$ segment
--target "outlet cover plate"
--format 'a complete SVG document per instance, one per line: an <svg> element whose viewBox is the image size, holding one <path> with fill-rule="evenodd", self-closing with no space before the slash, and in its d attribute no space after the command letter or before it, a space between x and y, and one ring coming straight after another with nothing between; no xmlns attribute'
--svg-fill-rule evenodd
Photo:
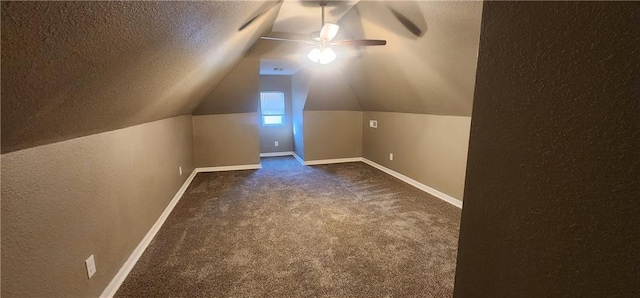
<svg viewBox="0 0 640 298"><path fill-rule="evenodd" d="M96 273L96 269L94 255L91 255L85 262L87 273L89 279Z"/></svg>

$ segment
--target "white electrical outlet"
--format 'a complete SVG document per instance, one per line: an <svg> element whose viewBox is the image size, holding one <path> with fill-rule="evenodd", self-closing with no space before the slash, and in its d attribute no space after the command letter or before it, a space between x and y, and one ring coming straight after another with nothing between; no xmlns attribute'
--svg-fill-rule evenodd
<svg viewBox="0 0 640 298"><path fill-rule="evenodd" d="M369 122L369 126L372 128L377 128L377 120L370 120Z"/></svg>
<svg viewBox="0 0 640 298"><path fill-rule="evenodd" d="M275 146L278 147L279 146L279 142L277 141L275 141Z"/></svg>
<svg viewBox="0 0 640 298"><path fill-rule="evenodd" d="M85 262L87 273L89 280L96 272L96 268L94 256L95 255L91 255Z"/></svg>
<svg viewBox="0 0 640 298"><path fill-rule="evenodd" d="M180 165L179 169L179 173L181 177L182 175L182 168Z"/></svg>
<svg viewBox="0 0 640 298"><path fill-rule="evenodd" d="M393 153L390 153L389 156L389 160L393 161L394 155L393 157Z"/></svg>

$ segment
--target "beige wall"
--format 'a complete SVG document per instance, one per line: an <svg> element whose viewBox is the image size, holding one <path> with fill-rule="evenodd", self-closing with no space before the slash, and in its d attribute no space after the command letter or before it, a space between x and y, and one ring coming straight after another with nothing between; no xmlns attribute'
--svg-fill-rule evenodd
<svg viewBox="0 0 640 298"><path fill-rule="evenodd" d="M259 139L258 130L259 120L258 113L252 113L213 115L193 116L193 147L195 163L196 167L203 167L226 166L256 164L260 164L259 153Z"/></svg>
<svg viewBox="0 0 640 298"><path fill-rule="evenodd" d="M358 157L362 156L362 123L363 112L359 111L304 111L304 161Z"/></svg>
<svg viewBox="0 0 640 298"><path fill-rule="evenodd" d="M38 296L43 297L81 297L98 296L108 284L163 211L194 168L193 163L191 116L186 115L162 120L122 129L8 153L1 156L2 200L2 297ZM95 257L97 272L91 280L87 278L84 262L92 253ZM178 166L183 167L183 176L179 175Z"/></svg>
<svg viewBox="0 0 640 298"><path fill-rule="evenodd" d="M300 158L304 159L304 125L303 112L308 92L309 84L309 77L305 71L303 70L291 76L292 94L292 126L294 142L293 150Z"/></svg>
<svg viewBox="0 0 640 298"><path fill-rule="evenodd" d="M280 152L293 150L292 113L291 76L285 75L261 75L260 77L259 88L260 92L267 91L279 91L284 93L285 99L285 123L281 126L262 126L260 121L259 129L260 147L260 153ZM275 146L275 141L279 141L279 146Z"/></svg>
<svg viewBox="0 0 640 298"><path fill-rule="evenodd" d="M471 117L447 116L381 112L364 112L363 123L363 157L387 167L457 199L462 200L464 189L466 165ZM369 128L369 120L378 120L378 128ZM389 160L389 153L394 153L394 161Z"/></svg>

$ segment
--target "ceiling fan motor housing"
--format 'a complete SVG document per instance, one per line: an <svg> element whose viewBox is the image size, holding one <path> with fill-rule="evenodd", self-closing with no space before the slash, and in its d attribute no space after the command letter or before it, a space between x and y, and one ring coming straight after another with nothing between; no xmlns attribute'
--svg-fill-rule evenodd
<svg viewBox="0 0 640 298"><path fill-rule="evenodd" d="M310 34L310 38L311 40L320 41L320 31L315 31Z"/></svg>

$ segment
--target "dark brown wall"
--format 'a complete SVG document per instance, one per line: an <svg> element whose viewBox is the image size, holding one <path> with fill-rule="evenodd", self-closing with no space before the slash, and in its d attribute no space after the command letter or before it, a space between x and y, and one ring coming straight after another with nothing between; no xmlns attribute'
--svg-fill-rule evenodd
<svg viewBox="0 0 640 298"><path fill-rule="evenodd" d="M640 297L639 186L639 81L640 3L600 2L485 2L473 110L455 289L455 297Z"/></svg>

